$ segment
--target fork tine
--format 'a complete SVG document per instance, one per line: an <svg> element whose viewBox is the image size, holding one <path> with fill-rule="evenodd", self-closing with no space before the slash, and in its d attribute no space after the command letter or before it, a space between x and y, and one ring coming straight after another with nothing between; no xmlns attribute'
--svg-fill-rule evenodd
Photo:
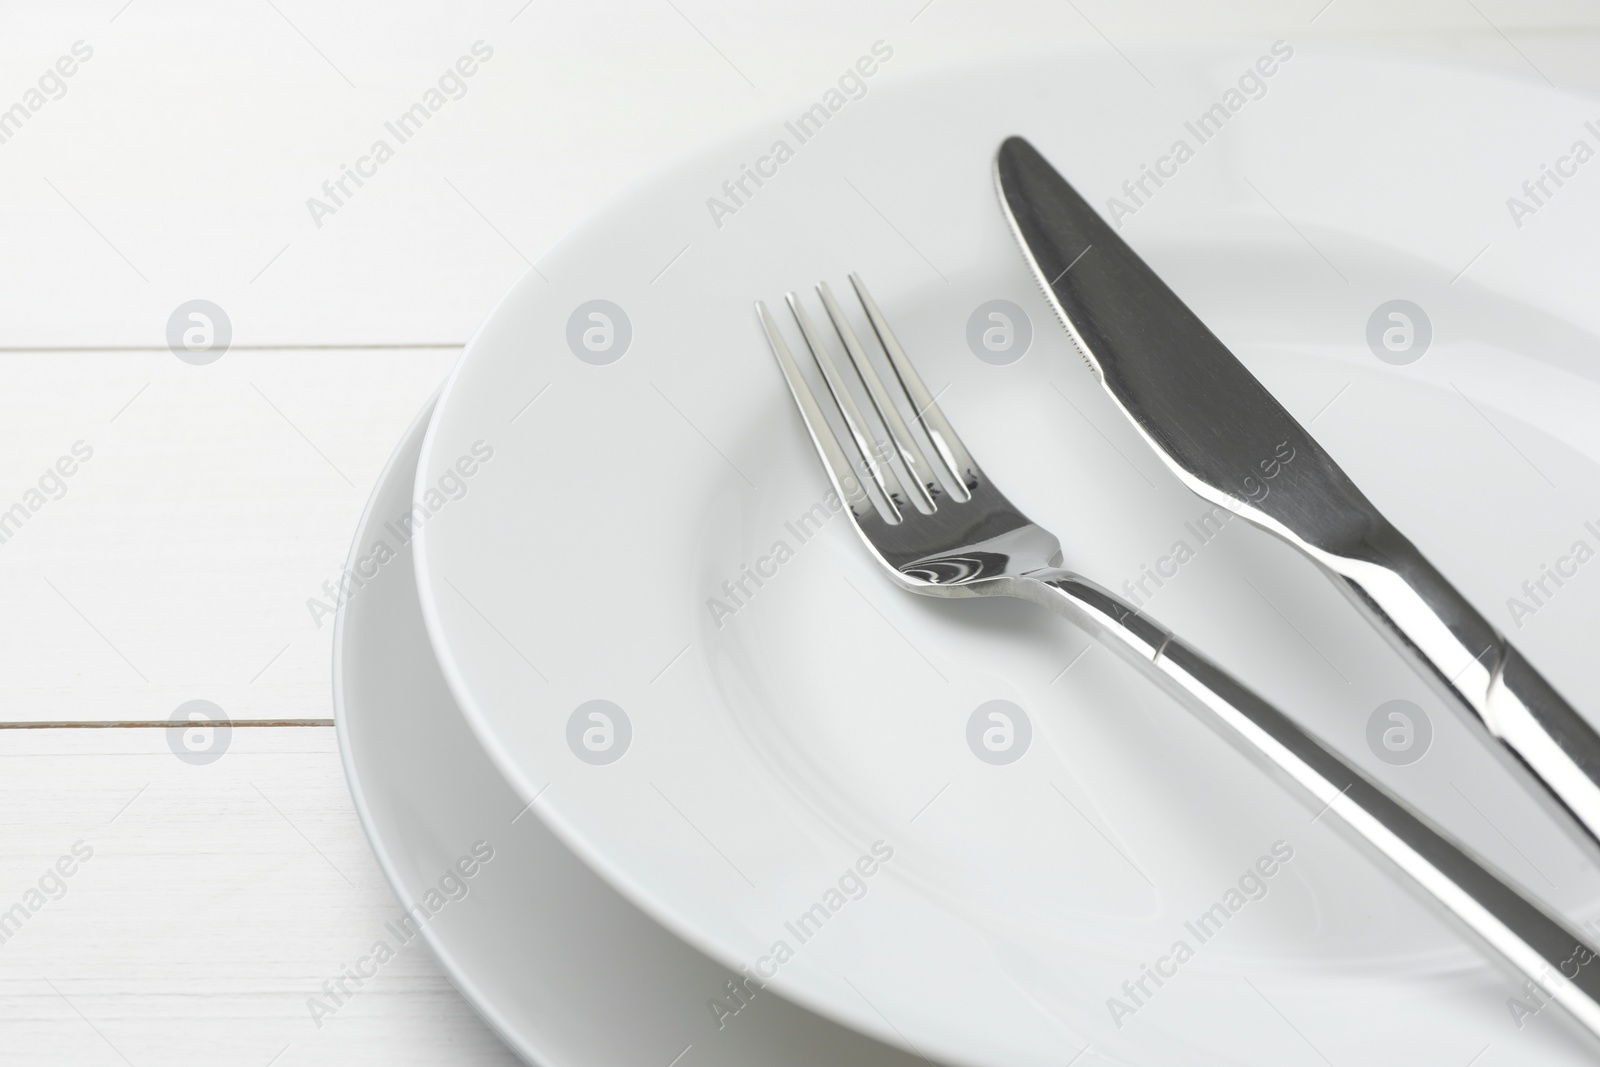
<svg viewBox="0 0 1600 1067"><path fill-rule="evenodd" d="M822 372L825 381L870 476L886 500L894 523L902 522L906 501L905 492L898 476L887 462L881 461L868 435L868 425L854 398L827 349L824 339L814 325L795 294L786 293L786 300L799 327L803 338Z"/></svg>
<svg viewBox="0 0 1600 1067"><path fill-rule="evenodd" d="M942 492L937 479L881 380L826 282L822 282L816 287L825 309L858 374L867 388L873 406L887 430L911 480L911 485L926 511L936 510L935 495Z"/></svg>
<svg viewBox="0 0 1600 1067"><path fill-rule="evenodd" d="M771 313L763 301L757 301L755 307L773 352L809 432L823 460L824 466L842 501L861 517L866 513L875 513L871 501L866 495L841 443L830 427L813 392L801 373Z"/></svg>
<svg viewBox="0 0 1600 1067"><path fill-rule="evenodd" d="M849 279L902 385L912 402L916 420L926 433L958 488L958 499L967 500L971 498L970 487L975 484L979 474L978 467L911 363L879 308L857 274L852 272Z"/></svg>

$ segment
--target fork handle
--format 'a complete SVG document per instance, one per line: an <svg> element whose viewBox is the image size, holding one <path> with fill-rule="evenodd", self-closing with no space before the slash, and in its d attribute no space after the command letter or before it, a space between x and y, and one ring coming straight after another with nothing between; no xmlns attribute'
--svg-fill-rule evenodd
<svg viewBox="0 0 1600 1067"><path fill-rule="evenodd" d="M1398 799L1355 769L1244 684L1114 594L1072 572L1046 570L1024 578L1016 592L1067 617L1138 666L1302 798L1372 854L1405 877L1401 879L1518 974L1529 978L1593 1036L1600 1039L1600 955L1579 935Z"/></svg>

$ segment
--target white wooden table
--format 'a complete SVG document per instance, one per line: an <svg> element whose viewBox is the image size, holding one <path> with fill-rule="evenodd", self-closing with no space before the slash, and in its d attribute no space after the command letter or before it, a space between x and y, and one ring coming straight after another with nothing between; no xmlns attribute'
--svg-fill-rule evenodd
<svg viewBox="0 0 1600 1067"><path fill-rule="evenodd" d="M810 3L806 14L720 0L634 0L597 4L537 0L325 5L297 1L95 0L77 5L0 5L0 110L0 171L0 769L0 1064L494 1064L514 1062L421 946L410 948L336 1016L317 1025L306 1002L366 948L395 905L353 814L330 723L330 622L311 606L341 569L356 518L392 445L502 291L582 215L677 152L813 93L878 39L893 45L895 78L954 59L1074 42L1136 54L1141 33L1244 33L1299 39L1339 37L1440 54L1579 91L1600 91L1600 12L1582 3L1186 2L973 3L969 0ZM216 702L239 727L224 758L202 767L175 759L163 728L175 707L194 698ZM221 307L232 327L230 350L206 366L177 359L164 338L175 308L197 298ZM385 129L465 57L472 76L447 79L439 108L403 144ZM390 140L393 158L364 163L377 139ZM333 199L346 166L368 172Z"/></svg>

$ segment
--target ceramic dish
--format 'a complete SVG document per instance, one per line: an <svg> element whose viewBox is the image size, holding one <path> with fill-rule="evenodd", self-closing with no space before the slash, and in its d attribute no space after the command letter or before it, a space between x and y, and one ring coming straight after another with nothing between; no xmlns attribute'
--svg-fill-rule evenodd
<svg viewBox="0 0 1600 1067"><path fill-rule="evenodd" d="M1600 503L1596 306L1580 285L1598 205L1574 193L1519 230L1505 218L1505 190L1582 128L1586 104L1547 89L1400 59L1262 41L1140 48L1154 92L1112 51L1086 50L894 82L892 57L876 57L860 99L820 86L818 113L797 108L655 175L549 252L486 321L443 394L418 466L414 502L431 515L416 543L420 601L450 692L522 801L627 898L728 967L755 969L792 999L890 1042L963 1063L1060 1065L1089 1047L1116 1063L1284 1063L1286 1043L1341 1063L1460 1058L1509 1043L1521 1062L1562 1062L1571 1050L1549 1014L1519 1028L1506 1002L1518 990L1199 722L1064 623L1022 603L939 602L905 595L883 579L836 510L750 306L859 270L949 416L1009 498L1064 541L1066 565L1121 591L1575 919L1595 915L1600 880L1320 574L1270 538L1213 514L1165 472L1087 374L1038 293L999 214L989 163L1002 136L1024 133L1077 184L1390 515L1581 708L1600 708L1582 637L1600 623L1600 599L1575 580L1533 618L1508 619L1507 597L1580 536ZM1404 353L1383 346L1393 299L1420 307L1430 326ZM1428 738L1404 766L1379 744L1395 702ZM1007 763L982 752L998 706L1012 731ZM1245 874L1273 850L1294 855L1259 887ZM996 309L1012 321L1011 348L984 348ZM1222 902L1230 917L1221 933L1196 921ZM1215 104L1228 116L1190 129Z"/></svg>
<svg viewBox="0 0 1600 1067"><path fill-rule="evenodd" d="M353 798L379 860L403 908L414 906L412 924L445 966L453 981L517 1053L540 1067L597 1067L620 1063L702 1065L907 1064L922 1062L799 1009L714 962L661 928L603 882L532 815L496 771L459 714L435 664L420 617L408 547L401 533L430 402L392 456L357 531L350 562L353 569L381 542L395 553L343 606L335 630L335 718Z"/></svg>

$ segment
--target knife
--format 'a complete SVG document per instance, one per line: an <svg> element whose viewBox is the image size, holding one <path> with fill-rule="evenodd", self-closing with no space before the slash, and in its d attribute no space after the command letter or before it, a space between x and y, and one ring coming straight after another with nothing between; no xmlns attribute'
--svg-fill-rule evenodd
<svg viewBox="0 0 1600 1067"><path fill-rule="evenodd" d="M1556 811L1562 824L1600 860L1600 735L1367 498L1323 448L1028 141L1012 136L998 149L994 175L1004 213L1036 278L1096 378L1170 469L1195 493L1282 538L1315 561L1449 702L1490 739L1517 776Z"/></svg>

